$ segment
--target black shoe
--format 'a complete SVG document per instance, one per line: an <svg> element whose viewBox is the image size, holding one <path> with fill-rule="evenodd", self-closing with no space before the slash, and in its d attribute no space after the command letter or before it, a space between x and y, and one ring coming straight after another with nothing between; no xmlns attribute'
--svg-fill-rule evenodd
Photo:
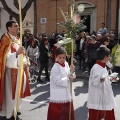
<svg viewBox="0 0 120 120"><path fill-rule="evenodd" d="M39 78L37 78L37 82L40 82L38 83L43 82L40 78Z"/></svg>
<svg viewBox="0 0 120 120"><path fill-rule="evenodd" d="M21 115L21 112L17 112L17 115Z"/></svg>
<svg viewBox="0 0 120 120"><path fill-rule="evenodd" d="M50 81L50 78L48 77L45 78L46 81Z"/></svg>
<svg viewBox="0 0 120 120"><path fill-rule="evenodd" d="M15 117L13 116L10 118L6 120L15 120ZM23 120L21 119L20 119L17 115L16 120Z"/></svg>
<svg viewBox="0 0 120 120"><path fill-rule="evenodd" d="M21 119L17 116L16 120L23 120ZM15 119L14 118L14 120L15 120Z"/></svg>
<svg viewBox="0 0 120 120"><path fill-rule="evenodd" d="M13 115L11 118L7 119L8 120L14 120L15 119Z"/></svg>
<svg viewBox="0 0 120 120"><path fill-rule="evenodd" d="M17 116L16 120L23 120ZM15 119L14 118L14 120L15 120Z"/></svg>

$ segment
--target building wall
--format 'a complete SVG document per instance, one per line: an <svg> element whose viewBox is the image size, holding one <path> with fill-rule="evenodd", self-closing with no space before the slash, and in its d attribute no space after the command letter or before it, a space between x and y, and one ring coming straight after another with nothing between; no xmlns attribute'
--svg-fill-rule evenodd
<svg viewBox="0 0 120 120"><path fill-rule="evenodd" d="M37 16L37 32L40 33L41 33L43 28L45 28L44 31L45 32L50 34L51 33L57 29L58 32L62 32L63 28L56 27L56 22L60 22L64 20L60 12L60 9L58 8L62 8L64 12L69 12L68 10L68 6L66 0L37 0L37 9L38 7L37 11L38 15ZM106 24L106 9L107 11L106 7L107 5L106 1L108 0L76 0L76 3L89 3L94 5L95 7L95 18L94 18L92 23L96 24L94 29L93 30L97 31L100 27L102 22L105 22ZM114 30L115 30L115 26L116 12L116 0L112 0L111 7L111 29ZM40 18L44 18L44 16L47 20L48 21L44 24L41 24L40 22ZM56 5L57 7L57 13L56 10Z"/></svg>
<svg viewBox="0 0 120 120"><path fill-rule="evenodd" d="M1 2L0 1L0 6L1 10L0 14L1 18L0 16L1 20L0 23L1 21L0 26L0 36L4 33L6 32L6 26L5 28L6 23L9 19L9 17L10 15L4 10ZM26 20L32 20L30 21L34 23L34 14L33 3L30 9L29 9L25 18L23 22ZM6 0L6 1L10 8L14 11L16 11L17 14L18 12L18 11L13 4L13 1L12 3L13 0ZM24 6L28 0L22 0L22 6ZM32 27L31 32L33 32L33 28Z"/></svg>
<svg viewBox="0 0 120 120"><path fill-rule="evenodd" d="M119 3L119 22L120 20L120 1ZM119 28L118 26L119 35L119 39L120 37L120 21L119 24Z"/></svg>
<svg viewBox="0 0 120 120"><path fill-rule="evenodd" d="M115 30L116 24L116 0L112 0L111 7L112 5L111 10L111 29L114 30Z"/></svg>
<svg viewBox="0 0 120 120"><path fill-rule="evenodd" d="M96 29L97 31L100 27L102 22L105 22L106 24L106 19L107 5L107 0L78 0L76 1L81 1L85 2L83 1L89 2L95 5L96 7ZM111 6L111 29L114 30L115 30L115 26L116 14L116 0L110 0L112 1Z"/></svg>
<svg viewBox="0 0 120 120"><path fill-rule="evenodd" d="M60 7L64 12L68 12L68 8L66 0L56 0L58 1L54 0L37 0L37 9L38 7L37 12L37 32L40 33L44 32L42 29L46 28L45 29L45 33L46 31L47 33L51 33L57 30L56 29L58 29L58 31L60 31L64 29L62 28L57 27L57 23L62 21L64 20L60 12ZM45 24L41 24L40 21L41 18L45 18L47 19Z"/></svg>

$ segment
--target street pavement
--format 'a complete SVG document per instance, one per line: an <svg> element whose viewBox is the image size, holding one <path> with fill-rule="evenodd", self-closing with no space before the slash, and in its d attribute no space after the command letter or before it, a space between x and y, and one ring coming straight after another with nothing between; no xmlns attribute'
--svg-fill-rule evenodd
<svg viewBox="0 0 120 120"><path fill-rule="evenodd" d="M49 82L44 82L43 84L39 84L35 83L31 84L31 88L32 96L25 99L24 99L21 111L22 113L22 115L20 117L24 120L47 120L47 112L49 100L50 93L49 90ZM78 78L74 80L73 85L75 93L76 98L74 100L75 117L76 119L74 120L87 120L87 116L88 110L86 106L87 102L88 90L88 79L82 79ZM118 106L119 107L115 109L116 120L120 120L120 84L116 85L117 84L112 84L115 97Z"/></svg>
<svg viewBox="0 0 120 120"><path fill-rule="evenodd" d="M31 96L24 99L20 110L22 114L21 113L20 118L22 118L22 120L47 120L47 112L49 101L50 93L49 88L50 90L50 83L45 81L44 82L39 84L35 82L34 83L30 83L31 93L32 94ZM76 65L76 72L77 78L74 80L73 85L75 93L76 98L74 100L75 119L76 120L87 120L87 116L88 110L86 106L87 102L88 92L88 75L86 74L82 74L80 71ZM116 85L117 84L112 84L113 89L114 93L118 108L115 109L115 112L116 120L120 120L120 84ZM42 79L45 80L45 77L43 73ZM0 119L1 120L5 120L7 119L1 118Z"/></svg>
<svg viewBox="0 0 120 120"><path fill-rule="evenodd" d="M28 97L23 100L23 103L21 109L21 113L22 113L20 117L23 120L47 120L47 112L49 100L50 93L49 90L49 82L45 82L41 84L35 83L31 83L31 90L32 96ZM76 119L74 120L87 120L87 116L88 110L86 106L87 102L88 90L88 79L82 79L78 78L74 80L73 85L75 93L76 98L74 100L75 117ZM113 84L113 89L115 97L118 106L119 107L115 109L116 120L120 120L120 84L117 85Z"/></svg>

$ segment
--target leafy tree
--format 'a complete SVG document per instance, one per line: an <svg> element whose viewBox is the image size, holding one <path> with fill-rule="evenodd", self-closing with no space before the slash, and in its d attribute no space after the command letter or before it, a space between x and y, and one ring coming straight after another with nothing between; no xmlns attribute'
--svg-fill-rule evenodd
<svg viewBox="0 0 120 120"><path fill-rule="evenodd" d="M9 14L16 19L16 20L19 24L19 13L17 13L11 9L7 3L6 4L6 0L0 0L0 1L2 4L5 11L9 13L7 14ZM24 7L25 8L22 8L21 12L22 10L22 21L23 21L27 13L27 12L31 6L33 1L35 0L28 0L28 1ZM13 3L15 7L19 10L19 7L18 0L13 0Z"/></svg>

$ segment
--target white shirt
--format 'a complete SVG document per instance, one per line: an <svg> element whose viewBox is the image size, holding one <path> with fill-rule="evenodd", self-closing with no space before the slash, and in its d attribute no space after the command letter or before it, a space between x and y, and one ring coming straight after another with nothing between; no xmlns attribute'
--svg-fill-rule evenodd
<svg viewBox="0 0 120 120"><path fill-rule="evenodd" d="M34 48L30 46L28 46L26 53L28 57L30 57L34 55L36 58L39 58L39 49L37 45L35 48Z"/></svg>
<svg viewBox="0 0 120 120"><path fill-rule="evenodd" d="M81 38L80 43L80 50L82 50L82 47L84 40L85 39Z"/></svg>
<svg viewBox="0 0 120 120"><path fill-rule="evenodd" d="M116 104L113 93L110 81L107 70L101 66L97 64L95 64L91 70L90 74L89 83L88 98L87 107L90 109L105 110L111 110L116 107ZM103 82L100 81L100 78L103 76L105 76L105 81Z"/></svg>
<svg viewBox="0 0 120 120"><path fill-rule="evenodd" d="M97 32L97 34L105 35L108 31L107 28L103 27L105 28L100 28Z"/></svg>

